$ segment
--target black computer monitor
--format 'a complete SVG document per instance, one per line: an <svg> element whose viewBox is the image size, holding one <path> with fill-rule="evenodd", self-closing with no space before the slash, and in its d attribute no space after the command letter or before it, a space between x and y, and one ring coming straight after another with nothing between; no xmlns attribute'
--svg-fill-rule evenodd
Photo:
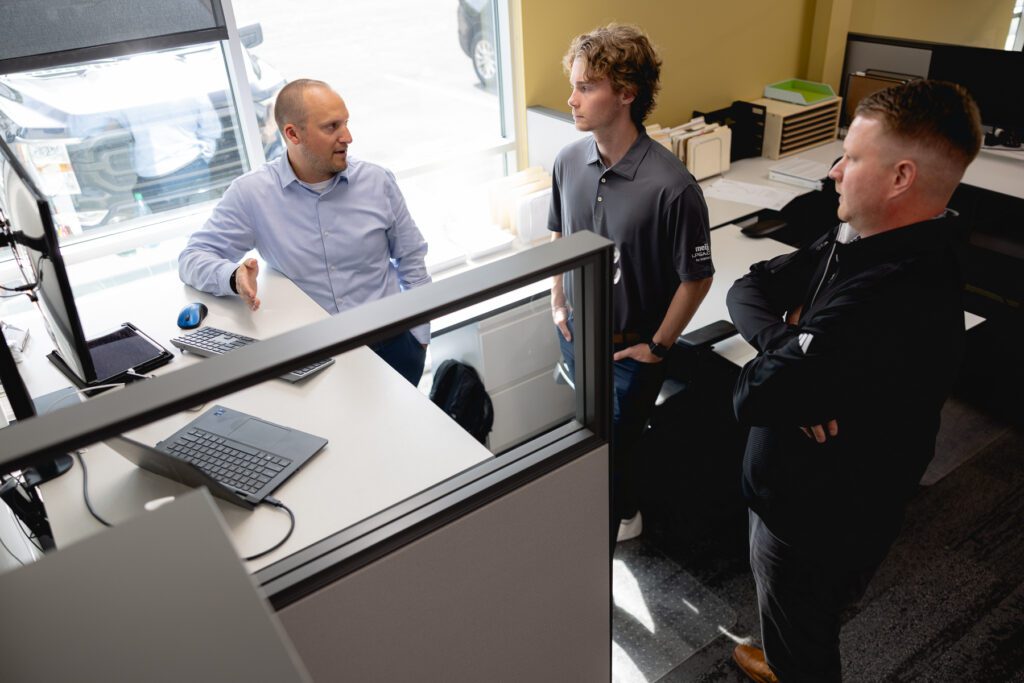
<svg viewBox="0 0 1024 683"><path fill-rule="evenodd" d="M979 106L983 126L1015 132L1018 139L1024 128L1024 101L1018 85L1024 75L1024 52L1013 51L850 33L847 40L840 94L848 100L856 100L872 91L909 78L927 78L958 83L969 91ZM853 108L857 102L849 101L847 106ZM859 89L850 87L855 83L863 87ZM844 116L843 124L848 126L849 120ZM853 81L854 74L862 77Z"/></svg>
<svg viewBox="0 0 1024 683"><path fill-rule="evenodd" d="M50 205L20 161L8 146L0 139L0 153L2 157L2 196L0 200L10 223L7 240L30 267L23 275L43 317L47 331L56 349L49 359L78 386L87 387L113 382L122 382L167 362L174 356L128 323L111 332L89 340L85 336L59 246L59 239Z"/></svg>
<svg viewBox="0 0 1024 683"><path fill-rule="evenodd" d="M27 279L34 278L36 300L51 339L60 357L75 374L85 382L95 379L95 372L58 244L58 238L49 204L17 157L1 139L0 152L3 156L3 168L2 183L4 204L13 238L12 249L18 249L28 262L32 272L22 274Z"/></svg>

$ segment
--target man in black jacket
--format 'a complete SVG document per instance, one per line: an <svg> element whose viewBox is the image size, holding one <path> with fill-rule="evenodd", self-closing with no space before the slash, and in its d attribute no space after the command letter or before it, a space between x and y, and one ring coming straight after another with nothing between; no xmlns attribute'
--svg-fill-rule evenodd
<svg viewBox="0 0 1024 683"><path fill-rule="evenodd" d="M945 206L980 146L981 132L977 107L963 88L952 84L922 80L877 92L861 102L843 145L844 155L830 173L840 197L838 216L842 223L810 247L754 266L728 293L728 307L739 332L760 352L742 371L733 398L738 419L751 427L743 467L743 487L750 509L750 560L757 587L764 651L740 645L733 656L748 675L756 681L840 681L840 612L859 598L896 537L907 500L933 456L940 412L961 363L964 329L960 279L952 247L953 222Z"/></svg>

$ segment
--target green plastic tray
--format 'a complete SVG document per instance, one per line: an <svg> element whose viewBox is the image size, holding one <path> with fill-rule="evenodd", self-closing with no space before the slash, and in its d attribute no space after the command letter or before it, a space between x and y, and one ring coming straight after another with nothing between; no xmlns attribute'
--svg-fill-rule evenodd
<svg viewBox="0 0 1024 683"><path fill-rule="evenodd" d="M789 79L765 86L764 97L789 102L800 105L806 105L818 103L835 97L835 93L829 85L800 79Z"/></svg>

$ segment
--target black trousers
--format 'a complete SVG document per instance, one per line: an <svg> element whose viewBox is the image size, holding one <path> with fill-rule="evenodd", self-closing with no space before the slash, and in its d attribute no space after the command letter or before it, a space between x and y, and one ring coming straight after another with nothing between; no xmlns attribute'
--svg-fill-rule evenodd
<svg viewBox="0 0 1024 683"><path fill-rule="evenodd" d="M407 331L393 337L370 345L371 349L416 387L424 371L426 351L411 332Z"/></svg>
<svg viewBox="0 0 1024 683"><path fill-rule="evenodd" d="M783 683L830 683L842 681L839 639L842 612L861 598L887 550L879 550L863 556L843 557L841 551L824 553L820 550L788 543L774 535L756 513L749 511L750 564L756 584L763 646L770 667Z"/></svg>

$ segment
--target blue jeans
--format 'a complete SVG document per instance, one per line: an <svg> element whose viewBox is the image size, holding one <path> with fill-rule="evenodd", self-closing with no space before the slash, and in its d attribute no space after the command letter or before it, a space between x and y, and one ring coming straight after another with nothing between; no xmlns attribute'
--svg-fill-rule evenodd
<svg viewBox="0 0 1024 683"><path fill-rule="evenodd" d="M612 436L611 440L614 520L629 519L639 510L639 454L637 447L652 412L666 373L665 362L645 363L631 359L613 362L613 385ZM562 355L571 376L575 377L574 349L572 341L567 341L556 328ZM623 344L612 347L615 352L631 345ZM571 316L568 322L570 332L574 335L573 322Z"/></svg>
<svg viewBox="0 0 1024 683"><path fill-rule="evenodd" d="M372 350L406 379L415 386L419 383L424 369L426 350L414 336L411 332L407 331L394 337L369 345Z"/></svg>

